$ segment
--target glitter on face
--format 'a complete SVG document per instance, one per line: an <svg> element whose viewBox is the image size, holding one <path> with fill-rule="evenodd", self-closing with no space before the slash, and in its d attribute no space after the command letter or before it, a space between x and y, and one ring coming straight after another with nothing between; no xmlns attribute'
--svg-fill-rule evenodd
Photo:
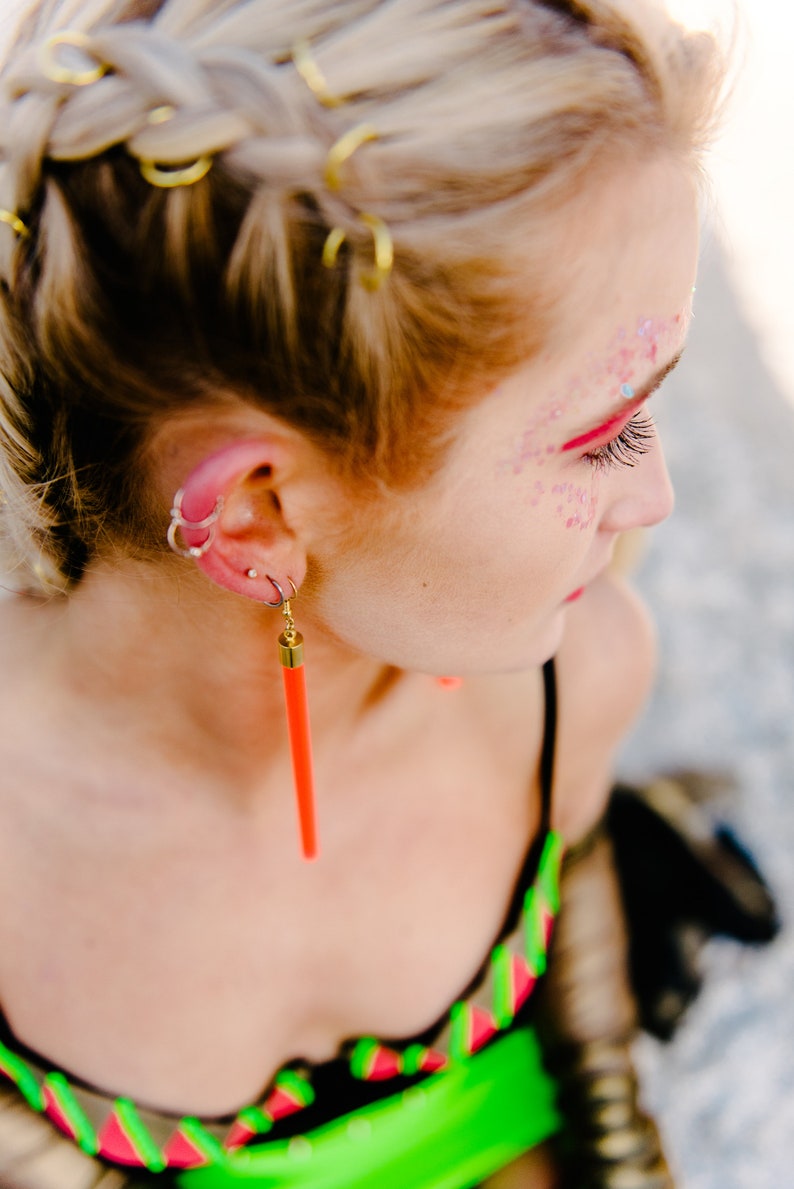
<svg viewBox="0 0 794 1189"><path fill-rule="evenodd" d="M666 354L681 347L689 321L691 303L687 303L687 308L668 318L640 316L633 327L619 326L604 352L591 352L586 357L581 371L573 375L566 384L549 392L547 398L539 405L524 431L516 441L511 457L502 463L502 469L521 475L526 466L542 467L546 458L556 453L559 446L555 434L555 422L571 409L586 415L588 405L593 398L611 396L617 400L632 400L639 388L639 381L644 381L648 368L657 364L660 350Z"/></svg>
<svg viewBox="0 0 794 1189"><path fill-rule="evenodd" d="M537 480L532 487L530 498L530 503L532 507L536 507L540 503L541 497L545 495L546 489L543 483Z"/></svg>
<svg viewBox="0 0 794 1189"><path fill-rule="evenodd" d="M557 515L565 521L566 528L578 528L582 530L588 529L595 519L598 500L597 495L597 485L595 481L591 489L570 483L556 484L551 488L551 493L559 498L556 508Z"/></svg>

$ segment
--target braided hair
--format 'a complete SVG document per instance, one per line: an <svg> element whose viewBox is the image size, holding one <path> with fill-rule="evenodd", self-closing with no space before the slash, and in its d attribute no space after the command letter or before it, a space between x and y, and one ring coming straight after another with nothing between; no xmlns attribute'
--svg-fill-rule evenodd
<svg viewBox="0 0 794 1189"><path fill-rule="evenodd" d="M663 148L694 161L705 134L716 88L714 45L706 37L685 35L652 4L601 0L38 0L20 32L0 79L0 207L21 223L0 225L0 528L7 561L20 589L67 590L103 548L118 544L147 556L163 548L161 513L147 494L148 443L163 420L242 399L268 411L312 437L346 473L404 484L425 474L449 429L451 412L540 348L555 301L554 283L543 256L545 221L590 171ZM380 262L378 233L388 239L388 263Z"/></svg>

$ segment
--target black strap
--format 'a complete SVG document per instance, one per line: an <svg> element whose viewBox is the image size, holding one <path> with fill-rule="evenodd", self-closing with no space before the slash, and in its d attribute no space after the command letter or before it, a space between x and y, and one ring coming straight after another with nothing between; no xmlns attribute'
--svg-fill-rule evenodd
<svg viewBox="0 0 794 1189"><path fill-rule="evenodd" d="M540 835L550 830L553 787L554 764L557 726L557 686L554 659L550 658L542 668L545 700L544 732L540 762L540 780L542 801Z"/></svg>

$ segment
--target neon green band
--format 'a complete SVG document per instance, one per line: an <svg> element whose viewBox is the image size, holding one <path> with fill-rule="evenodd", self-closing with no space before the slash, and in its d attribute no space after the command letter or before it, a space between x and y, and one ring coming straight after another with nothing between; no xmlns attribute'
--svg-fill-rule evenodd
<svg viewBox="0 0 794 1189"><path fill-rule="evenodd" d="M147 1169L153 1172L161 1171L166 1167L165 1162L140 1117L136 1105L128 1098L118 1098L115 1103L116 1115L139 1154Z"/></svg>
<svg viewBox="0 0 794 1189"><path fill-rule="evenodd" d="M73 1128L76 1141L81 1148L90 1155L95 1155L98 1150L98 1142L95 1130L73 1093L65 1075L59 1072L52 1072L47 1075L44 1083L49 1089L65 1117Z"/></svg>
<svg viewBox="0 0 794 1189"><path fill-rule="evenodd" d="M491 1043L481 1051L405 1091L314 1130L306 1136L229 1153L220 1165L181 1172L175 1179L181 1189L225 1189L246 1183L265 1189L467 1189L559 1130L560 1119L555 1106L555 1085L543 1068L539 1044L533 1030L520 1028Z"/></svg>

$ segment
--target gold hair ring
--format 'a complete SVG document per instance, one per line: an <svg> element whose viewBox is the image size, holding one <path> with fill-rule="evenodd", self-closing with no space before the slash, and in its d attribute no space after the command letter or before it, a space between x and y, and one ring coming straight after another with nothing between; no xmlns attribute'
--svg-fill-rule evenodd
<svg viewBox="0 0 794 1189"><path fill-rule="evenodd" d="M385 222L376 215L363 213L358 217L369 229L373 238L375 269L362 275L361 282L367 289L376 290L388 276L393 266L394 253L392 237ZM322 254L322 263L327 268L334 268L340 247L347 237L343 229L335 226L326 238Z"/></svg>
<svg viewBox="0 0 794 1189"><path fill-rule="evenodd" d="M339 191L341 184L340 170L342 166L362 144L378 138L378 132L374 125L367 123L362 123L350 129L333 144L327 155L324 178L327 188L332 191Z"/></svg>
<svg viewBox="0 0 794 1189"><path fill-rule="evenodd" d="M359 218L372 232L374 244L375 270L362 276L362 283L367 288L373 290L377 289L391 272L394 257L392 237L385 222L374 214L362 213Z"/></svg>
<svg viewBox="0 0 794 1189"><path fill-rule="evenodd" d="M209 155L203 155L194 162L181 168L172 168L164 167L151 160L143 159L139 161L140 171L145 180L154 186L166 189L192 185L201 180L211 169L214 159Z"/></svg>
<svg viewBox="0 0 794 1189"><path fill-rule="evenodd" d="M324 267L330 269L335 266L339 250L346 237L346 233L339 227L334 227L328 235L325 241L322 252L322 263Z"/></svg>
<svg viewBox="0 0 794 1189"><path fill-rule="evenodd" d="M336 107L342 104L343 100L329 91L326 79L319 67L311 52L308 40L300 39L293 46L291 56L296 69L317 100L326 107Z"/></svg>
<svg viewBox="0 0 794 1189"><path fill-rule="evenodd" d="M31 233L26 224L13 212L0 207L0 221L8 225L12 228L19 238L25 239L30 237Z"/></svg>
<svg viewBox="0 0 794 1189"><path fill-rule="evenodd" d="M82 70L76 70L58 63L53 52L61 45L70 46L90 54L91 40L85 33L67 30L53 35L44 42L39 51L39 65L45 76L55 82L81 86L91 84L105 75L109 68L107 64L97 62L95 66Z"/></svg>
<svg viewBox="0 0 794 1189"><path fill-rule="evenodd" d="M166 122L173 118L175 111L174 107L168 104L164 104L151 109L147 116L147 122L151 125L158 125Z"/></svg>

